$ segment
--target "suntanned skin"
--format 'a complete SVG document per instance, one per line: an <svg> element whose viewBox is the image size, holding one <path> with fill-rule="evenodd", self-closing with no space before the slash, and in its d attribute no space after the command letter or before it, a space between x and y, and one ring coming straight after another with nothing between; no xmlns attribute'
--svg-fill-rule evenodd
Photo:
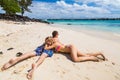
<svg viewBox="0 0 120 80"><path fill-rule="evenodd" d="M59 41L58 37L58 33L57 35L53 37L54 43L52 45L46 46L45 45L45 49L52 49L58 47L56 46L60 46L62 48L57 52L61 52L61 51L65 53L70 53L71 57L74 62L87 61L98 61L98 60L97 56L100 55L103 57L104 60L105 58L103 54L99 52L95 53L83 54L73 45L69 45L69 47L65 47L67 46L63 44ZM32 68L28 74L27 73L27 78L30 79L32 78L33 74L33 73L38 66L42 63L47 56L47 55L44 54L42 55L41 56L36 63L37 64L32 64Z"/></svg>
<svg viewBox="0 0 120 80"><path fill-rule="evenodd" d="M11 67L17 63L31 57L35 57L36 55L35 51L30 52L26 53L19 57L15 57L11 59L6 63L5 63L1 69L3 71ZM36 62L32 64L32 67L30 71L28 72L27 77L29 79L31 79L33 75L33 71L34 72L36 68L38 68L39 65L42 64L42 63L45 59L46 58L48 57L48 54L44 53L43 52ZM48 42L47 41L47 45L44 46L48 46L52 43ZM46 42L46 41L45 40L45 42Z"/></svg>
<svg viewBox="0 0 120 80"><path fill-rule="evenodd" d="M53 38L55 42L52 46L46 47L44 48L46 49L50 49L55 48L59 46L60 46L60 47L59 51L56 52L69 53L70 53L70 55L73 61L75 62L86 61L90 61L88 60L93 61L98 61L98 60L97 56L100 55L104 58L102 59L105 60L105 59L104 55L100 52L93 53L85 54L81 53L73 44L69 45L65 45L60 42L58 38L58 33L56 30L56 34L53 35ZM67 48L67 46L68 46L68 47Z"/></svg>
<svg viewBox="0 0 120 80"><path fill-rule="evenodd" d="M97 53L87 54L83 54L73 45L69 45L69 47L64 46L66 45L62 45L58 42L55 42L54 44L50 46L46 46L45 49L50 49L55 48L59 46L61 47L58 52L67 53L69 53L73 61L76 62L89 61L98 61L98 60L97 56L100 55L104 58L104 55L103 54L99 52Z"/></svg>

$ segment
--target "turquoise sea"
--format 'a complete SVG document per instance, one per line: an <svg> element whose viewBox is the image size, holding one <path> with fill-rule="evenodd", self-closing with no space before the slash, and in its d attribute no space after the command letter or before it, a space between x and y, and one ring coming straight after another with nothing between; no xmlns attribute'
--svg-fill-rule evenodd
<svg viewBox="0 0 120 80"><path fill-rule="evenodd" d="M86 30L91 31L90 33L91 35L92 31L98 32L100 35L98 36L104 36L105 38L108 33L109 37L112 37L110 39L114 38L118 40L120 40L120 20L68 20L70 19L64 20L59 20L61 19L57 20L53 19L54 20L50 19L52 20L46 20L49 22L53 23L53 25L58 25L56 26L61 27L75 30L80 31L88 29ZM102 33L99 33L100 32Z"/></svg>

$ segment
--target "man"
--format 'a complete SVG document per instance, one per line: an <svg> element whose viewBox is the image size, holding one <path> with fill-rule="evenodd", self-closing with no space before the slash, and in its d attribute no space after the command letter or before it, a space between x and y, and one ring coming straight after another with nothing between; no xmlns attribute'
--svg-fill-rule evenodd
<svg viewBox="0 0 120 80"><path fill-rule="evenodd" d="M53 31L52 34L52 36L55 41L56 42L60 42L58 38L58 34L59 36L58 31Z"/></svg>

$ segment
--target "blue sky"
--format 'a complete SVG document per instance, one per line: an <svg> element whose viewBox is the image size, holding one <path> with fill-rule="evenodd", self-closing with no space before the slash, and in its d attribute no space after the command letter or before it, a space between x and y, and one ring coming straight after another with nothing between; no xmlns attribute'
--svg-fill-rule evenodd
<svg viewBox="0 0 120 80"><path fill-rule="evenodd" d="M120 0L33 0L33 3L31 7L28 7L31 9L32 13L25 12L24 16L25 15L26 15L32 18L39 18L43 19L54 18L65 18L70 19L68 18L72 19L70 18L74 19L83 18L101 18L106 17L104 18L108 17L111 18L116 17L120 17Z"/></svg>

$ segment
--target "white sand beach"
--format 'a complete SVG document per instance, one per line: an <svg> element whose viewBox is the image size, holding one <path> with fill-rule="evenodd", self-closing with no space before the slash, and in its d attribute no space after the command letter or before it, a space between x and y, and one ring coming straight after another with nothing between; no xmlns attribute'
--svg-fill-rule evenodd
<svg viewBox="0 0 120 80"><path fill-rule="evenodd" d="M47 58L38 68L35 72L34 75L33 80L120 80L120 43L116 42L113 40L109 40L99 37L92 36L88 35L83 32L77 32L69 29L65 29L51 26L50 24L39 23L35 22L28 22L24 23L9 21L5 21L1 20L0 23L0 49L3 53L4 54L0 54L0 67L9 60L14 57L15 57L17 52L20 52L25 53L33 50L38 46L44 42L45 37L50 36L53 30L57 30L58 31L60 35L59 37L61 42L65 44L74 44L80 51L84 53L88 53L100 51L105 55L108 60L109 61L91 62L93 61L81 62L76 62L78 63L72 62L70 58L69 60L69 55L62 54L60 53L56 53L51 57ZM26 77L27 71L31 68L31 64L37 60L38 56L36 57L27 59L6 70L2 72L0 72L0 80L28 80ZM14 48L10 50L6 50L10 48Z"/></svg>

